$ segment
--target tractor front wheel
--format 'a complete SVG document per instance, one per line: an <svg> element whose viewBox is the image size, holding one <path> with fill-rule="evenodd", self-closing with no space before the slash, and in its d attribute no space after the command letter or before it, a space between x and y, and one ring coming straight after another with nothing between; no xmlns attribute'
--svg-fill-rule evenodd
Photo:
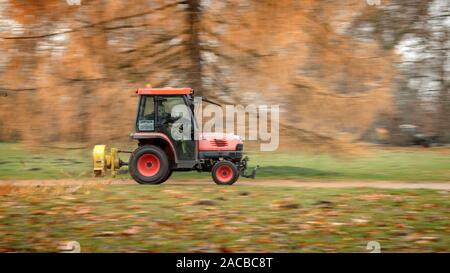
<svg viewBox="0 0 450 273"><path fill-rule="evenodd" d="M138 148L134 151L130 157L129 164L129 168L130 174L134 180L141 184L160 184L166 181L169 177L171 173L169 162L167 156L163 150L156 146L150 145L145 145Z"/></svg>
<svg viewBox="0 0 450 273"><path fill-rule="evenodd" d="M212 171L212 177L215 183L219 185L231 185L235 183L239 177L239 173L237 168L236 165L229 161L220 161L213 166Z"/></svg>

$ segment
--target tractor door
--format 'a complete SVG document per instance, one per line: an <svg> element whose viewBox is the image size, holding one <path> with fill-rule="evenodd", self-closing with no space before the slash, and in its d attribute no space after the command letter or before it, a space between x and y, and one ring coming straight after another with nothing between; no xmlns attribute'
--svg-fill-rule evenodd
<svg viewBox="0 0 450 273"><path fill-rule="evenodd" d="M136 122L136 130L139 132L155 132L155 119L156 121L155 108L154 97L152 96L141 96L140 98L139 105Z"/></svg>
<svg viewBox="0 0 450 273"><path fill-rule="evenodd" d="M194 124L192 112L186 103L186 98L182 95L176 95L172 96L155 96L156 118L156 131L159 131L167 135L174 144L179 162L180 168L191 168L196 163L197 155L196 143L194 139ZM180 115L178 109L184 109L185 113Z"/></svg>

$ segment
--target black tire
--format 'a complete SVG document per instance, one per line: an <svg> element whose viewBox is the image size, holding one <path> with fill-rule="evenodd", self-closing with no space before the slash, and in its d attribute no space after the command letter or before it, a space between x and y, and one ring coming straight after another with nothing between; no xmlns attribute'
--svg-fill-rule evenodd
<svg viewBox="0 0 450 273"><path fill-rule="evenodd" d="M217 185L231 185L235 183L238 179L239 177L239 172L236 166L236 165L229 161L220 161L213 166L211 174L214 181Z"/></svg>
<svg viewBox="0 0 450 273"><path fill-rule="evenodd" d="M130 174L135 181L141 184L160 184L166 181L169 177L171 173L170 165L167 156L164 151L160 148L156 146L150 145L141 146L134 151L130 157L129 162L129 170Z"/></svg>
<svg viewBox="0 0 450 273"><path fill-rule="evenodd" d="M166 177L162 180L163 181L156 184L161 184L168 180L171 176L173 172L173 171L170 167Z"/></svg>

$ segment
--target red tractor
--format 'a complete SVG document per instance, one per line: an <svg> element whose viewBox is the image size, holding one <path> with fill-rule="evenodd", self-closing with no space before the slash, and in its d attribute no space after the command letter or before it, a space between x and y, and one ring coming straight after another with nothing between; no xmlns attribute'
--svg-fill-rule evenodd
<svg viewBox="0 0 450 273"><path fill-rule="evenodd" d="M105 145L96 145L93 152L94 162L94 175L104 175L107 169L111 169L113 175L117 174L116 170L127 164L129 171L135 181L142 184L160 184L166 181L171 175L173 171L190 171L194 170L211 172L215 183L221 185L232 185L240 176L251 178L255 177L257 167L248 175L247 166L248 157L243 157L243 141L239 136L231 134L213 133L201 133L196 129L198 125L194 113L194 93L192 88L142 88L135 91L139 96L139 103L136 121L136 132L130 134L130 138L138 141L138 146L133 152L121 151L112 147L110 155L105 155ZM174 114L173 108L180 105L187 109L188 117L181 115ZM131 153L128 163L121 161L118 156L119 152ZM203 97L203 101L214 103Z"/></svg>

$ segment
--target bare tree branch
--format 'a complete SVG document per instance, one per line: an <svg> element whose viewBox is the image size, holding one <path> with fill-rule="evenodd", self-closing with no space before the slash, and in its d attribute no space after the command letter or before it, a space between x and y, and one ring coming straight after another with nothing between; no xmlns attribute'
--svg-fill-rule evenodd
<svg viewBox="0 0 450 273"><path fill-rule="evenodd" d="M38 39L50 37L79 31L81 30L99 26L107 24L112 22L124 20L147 15L160 11L164 10L168 8L176 6L180 4L186 4L188 1L179 1L162 6L155 9L150 10L143 12L135 14L117 17L110 19L111 20L102 21L95 23L74 28L69 30L57 32L38 35L23 36L1 37L1 39L10 40L36 39Z"/></svg>

